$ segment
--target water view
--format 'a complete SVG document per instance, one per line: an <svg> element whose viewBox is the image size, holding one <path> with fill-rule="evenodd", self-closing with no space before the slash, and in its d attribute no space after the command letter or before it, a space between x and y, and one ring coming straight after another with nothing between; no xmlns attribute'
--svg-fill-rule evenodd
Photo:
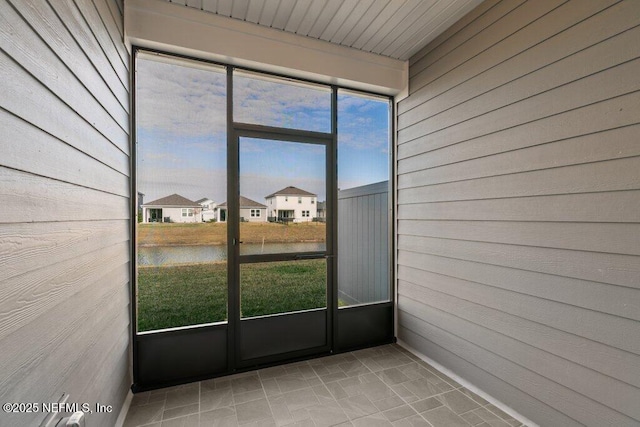
<svg viewBox="0 0 640 427"><path fill-rule="evenodd" d="M162 246L138 247L138 264L142 266L158 266L180 264L214 262L222 262L227 260L227 245L188 245L186 246ZM275 243L253 244L242 244L242 255L248 255L280 253L324 251L326 246L324 242L306 242L302 243Z"/></svg>

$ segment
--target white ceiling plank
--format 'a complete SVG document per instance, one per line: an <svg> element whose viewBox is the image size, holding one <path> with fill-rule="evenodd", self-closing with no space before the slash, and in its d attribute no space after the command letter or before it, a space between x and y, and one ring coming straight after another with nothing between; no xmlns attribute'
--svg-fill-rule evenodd
<svg viewBox="0 0 640 427"><path fill-rule="evenodd" d="M375 0L359 21L352 27L346 37L340 43L346 46L352 46L353 44L359 37L372 23L386 7L390 2L387 0Z"/></svg>
<svg viewBox="0 0 640 427"><path fill-rule="evenodd" d="M361 48L363 50L369 52L378 45L395 29L399 26L404 19L408 16L420 5L421 1L419 0L407 0L402 7L395 12L386 22L380 23L378 30Z"/></svg>
<svg viewBox="0 0 640 427"><path fill-rule="evenodd" d="M385 23L401 8L405 5L406 1L396 0L394 1L388 1L384 9L375 18L370 24L370 25L361 32L351 46L360 49L379 31L380 27Z"/></svg>
<svg viewBox="0 0 640 427"><path fill-rule="evenodd" d="M262 13L260 17L259 24L267 27L271 27L274 18L278 8L280 1L278 0L267 0L263 8Z"/></svg>
<svg viewBox="0 0 640 427"><path fill-rule="evenodd" d="M425 14L417 19L415 24L409 27L380 53L384 55L393 54L399 54L400 50L405 51L404 47L408 42L412 47L416 41L426 37L433 33L433 29L438 26L447 19L446 11L447 12L460 10L461 4L464 6L466 0L457 0L453 1L447 0L438 0Z"/></svg>
<svg viewBox="0 0 640 427"><path fill-rule="evenodd" d="M304 17L300 23L296 32L298 34L306 36L317 20L319 16L326 7L326 0L314 0L311 4Z"/></svg>
<svg viewBox="0 0 640 427"><path fill-rule="evenodd" d="M245 20L249 22L255 23L257 24L260 18L261 13L264 6L265 0L250 0Z"/></svg>
<svg viewBox="0 0 640 427"><path fill-rule="evenodd" d="M403 60L407 59L417 52L478 5L482 4L483 0L164 0L172 3L185 5L189 7L285 31L350 47L367 52ZM488 0L492 4L500 0Z"/></svg>
<svg viewBox="0 0 640 427"><path fill-rule="evenodd" d="M340 7L319 38L326 41L330 41L334 35L339 29L343 23L347 18L351 12L356 6L358 4L358 0L345 0Z"/></svg>
<svg viewBox="0 0 640 427"><path fill-rule="evenodd" d="M358 1L354 8L348 15L342 24L339 28L331 38L330 41L334 43L343 44L342 42L344 39L358 22L361 20L364 15L369 9L374 2L374 0L358 0Z"/></svg>
<svg viewBox="0 0 640 427"><path fill-rule="evenodd" d="M285 27L285 31L295 33L297 30L301 22L306 14L308 9L311 4L311 0L298 0L295 5L294 9Z"/></svg>
<svg viewBox="0 0 640 427"><path fill-rule="evenodd" d="M315 22L307 34L310 37L319 38L324 31L329 23L333 18L342 4L342 0L328 0L319 15Z"/></svg>
<svg viewBox="0 0 640 427"><path fill-rule="evenodd" d="M217 0L202 0L202 10L206 11L207 12L216 13L217 7Z"/></svg>
<svg viewBox="0 0 640 427"><path fill-rule="evenodd" d="M233 0L218 0L218 5L216 13L220 15L230 17L231 15L233 4Z"/></svg>
<svg viewBox="0 0 640 427"><path fill-rule="evenodd" d="M246 15L247 13L249 0L233 0L231 15L234 18L244 20L246 19Z"/></svg>
<svg viewBox="0 0 640 427"><path fill-rule="evenodd" d="M452 14L450 10L445 13L446 16L442 16L438 24L433 26L428 33L422 32L402 46L402 48L397 50L398 57L408 59L417 53L425 46L435 39L438 35L442 33L459 20L481 2L480 0L468 0L461 3L459 7Z"/></svg>
<svg viewBox="0 0 640 427"><path fill-rule="evenodd" d="M280 0L280 3L273 21L271 26L274 28L284 30L290 18L292 13L295 6L296 0Z"/></svg>
<svg viewBox="0 0 640 427"><path fill-rule="evenodd" d="M372 49L371 52L380 54L399 37L414 25L420 25L418 20L426 14L439 0L427 0L420 2L419 6L412 11L412 13L405 17L405 19L400 22L398 26L391 31L385 38L384 40Z"/></svg>

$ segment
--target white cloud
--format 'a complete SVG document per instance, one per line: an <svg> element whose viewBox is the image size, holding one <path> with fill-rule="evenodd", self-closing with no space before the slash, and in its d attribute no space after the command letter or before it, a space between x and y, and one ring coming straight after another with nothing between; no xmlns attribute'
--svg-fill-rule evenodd
<svg viewBox="0 0 640 427"><path fill-rule="evenodd" d="M137 127L144 133L165 135L166 139L186 137L203 137L226 132L226 75L220 73L148 60L138 59L136 90L137 109L136 113Z"/></svg>

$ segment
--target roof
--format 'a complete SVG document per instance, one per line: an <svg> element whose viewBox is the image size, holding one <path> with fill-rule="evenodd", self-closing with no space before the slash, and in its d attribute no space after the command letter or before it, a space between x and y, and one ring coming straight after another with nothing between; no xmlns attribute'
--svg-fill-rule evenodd
<svg viewBox="0 0 640 427"><path fill-rule="evenodd" d="M172 195L161 198L145 204L143 206L159 206L182 207L201 207L201 205L186 198L177 194L172 194Z"/></svg>
<svg viewBox="0 0 640 427"><path fill-rule="evenodd" d="M200 203L198 204L208 201L214 202L211 199L207 198L202 198L198 200L196 200L196 203Z"/></svg>
<svg viewBox="0 0 640 427"><path fill-rule="evenodd" d="M242 196L241 195L239 200L240 204L240 208L262 208L266 210L267 206ZM227 202L226 201L217 206L221 207L225 207L227 206Z"/></svg>
<svg viewBox="0 0 640 427"><path fill-rule="evenodd" d="M300 189L296 187L290 186L287 187L270 195L266 196L266 198L270 198L276 196L276 195L297 196L308 196L317 197L317 195Z"/></svg>

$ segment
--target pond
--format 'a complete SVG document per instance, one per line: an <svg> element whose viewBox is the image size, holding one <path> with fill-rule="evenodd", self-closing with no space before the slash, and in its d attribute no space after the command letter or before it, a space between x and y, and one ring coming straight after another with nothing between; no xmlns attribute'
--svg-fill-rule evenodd
<svg viewBox="0 0 640 427"><path fill-rule="evenodd" d="M142 247L138 247L138 264L144 266L158 266L174 264L227 261L227 245L196 245L194 246L164 246ZM306 252L325 251L325 242L313 242L311 243L276 243L254 244L242 244L242 255L268 254L277 253Z"/></svg>

